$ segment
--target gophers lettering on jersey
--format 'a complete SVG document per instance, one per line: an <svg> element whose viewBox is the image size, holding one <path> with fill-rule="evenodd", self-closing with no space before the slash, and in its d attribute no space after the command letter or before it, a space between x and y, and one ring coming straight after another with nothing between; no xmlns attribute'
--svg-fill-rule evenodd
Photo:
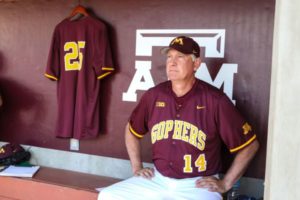
<svg viewBox="0 0 300 200"><path fill-rule="evenodd" d="M151 130L151 138L152 144L156 143L156 142L164 139L168 139L170 137L175 140L180 140L188 143L192 145L202 151L203 151L205 147L206 135L202 130L200 130L194 125L188 122L180 120L165 120L167 121L162 121L154 125L153 126Z"/></svg>

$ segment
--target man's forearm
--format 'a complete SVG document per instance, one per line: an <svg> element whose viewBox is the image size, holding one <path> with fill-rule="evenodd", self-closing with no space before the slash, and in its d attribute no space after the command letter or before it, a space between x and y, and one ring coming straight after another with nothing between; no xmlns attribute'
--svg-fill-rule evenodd
<svg viewBox="0 0 300 200"><path fill-rule="evenodd" d="M131 163L133 173L143 168L142 162L141 159L141 153L140 140L133 135L129 130L129 124L127 124L125 130L125 142L127 150Z"/></svg>
<svg viewBox="0 0 300 200"><path fill-rule="evenodd" d="M257 140L255 140L248 146L237 153L232 164L226 173L222 181L223 181L225 188L226 191L228 191L239 178L243 175L246 170L246 169L250 162L253 158L259 147L259 144Z"/></svg>

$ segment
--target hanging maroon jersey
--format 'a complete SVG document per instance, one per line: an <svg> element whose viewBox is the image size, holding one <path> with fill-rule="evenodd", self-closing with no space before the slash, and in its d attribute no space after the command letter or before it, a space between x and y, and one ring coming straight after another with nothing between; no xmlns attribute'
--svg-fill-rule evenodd
<svg viewBox="0 0 300 200"><path fill-rule="evenodd" d="M114 69L112 63L111 53L105 25L100 21L88 16L80 20L74 21L66 19L57 25L54 31L46 69L45 76L51 79L57 81L58 113L57 123L55 133L57 137L83 139L96 137L99 132L99 114L100 80L111 73Z"/></svg>

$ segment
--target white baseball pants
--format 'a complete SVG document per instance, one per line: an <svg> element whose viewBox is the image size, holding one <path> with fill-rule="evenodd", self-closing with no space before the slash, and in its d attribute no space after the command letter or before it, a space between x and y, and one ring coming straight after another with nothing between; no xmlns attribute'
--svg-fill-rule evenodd
<svg viewBox="0 0 300 200"><path fill-rule="evenodd" d="M151 179L146 179L142 177L132 177L128 179L105 188L100 192L98 196L98 200L222 200L221 194L216 192L211 192L205 189L195 187L195 181L200 177L180 179L176 179L165 177L155 170L155 176Z"/></svg>

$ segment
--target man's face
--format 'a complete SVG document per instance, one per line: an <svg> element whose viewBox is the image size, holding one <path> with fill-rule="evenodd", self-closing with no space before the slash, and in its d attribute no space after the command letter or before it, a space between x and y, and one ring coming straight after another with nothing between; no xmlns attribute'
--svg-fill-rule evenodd
<svg viewBox="0 0 300 200"><path fill-rule="evenodd" d="M174 49L170 49L167 54L166 67L166 71L168 79L172 81L185 81L189 80L194 77L194 73L198 68L200 64L200 60L199 58L194 61L192 59L191 55L187 55L180 52Z"/></svg>

